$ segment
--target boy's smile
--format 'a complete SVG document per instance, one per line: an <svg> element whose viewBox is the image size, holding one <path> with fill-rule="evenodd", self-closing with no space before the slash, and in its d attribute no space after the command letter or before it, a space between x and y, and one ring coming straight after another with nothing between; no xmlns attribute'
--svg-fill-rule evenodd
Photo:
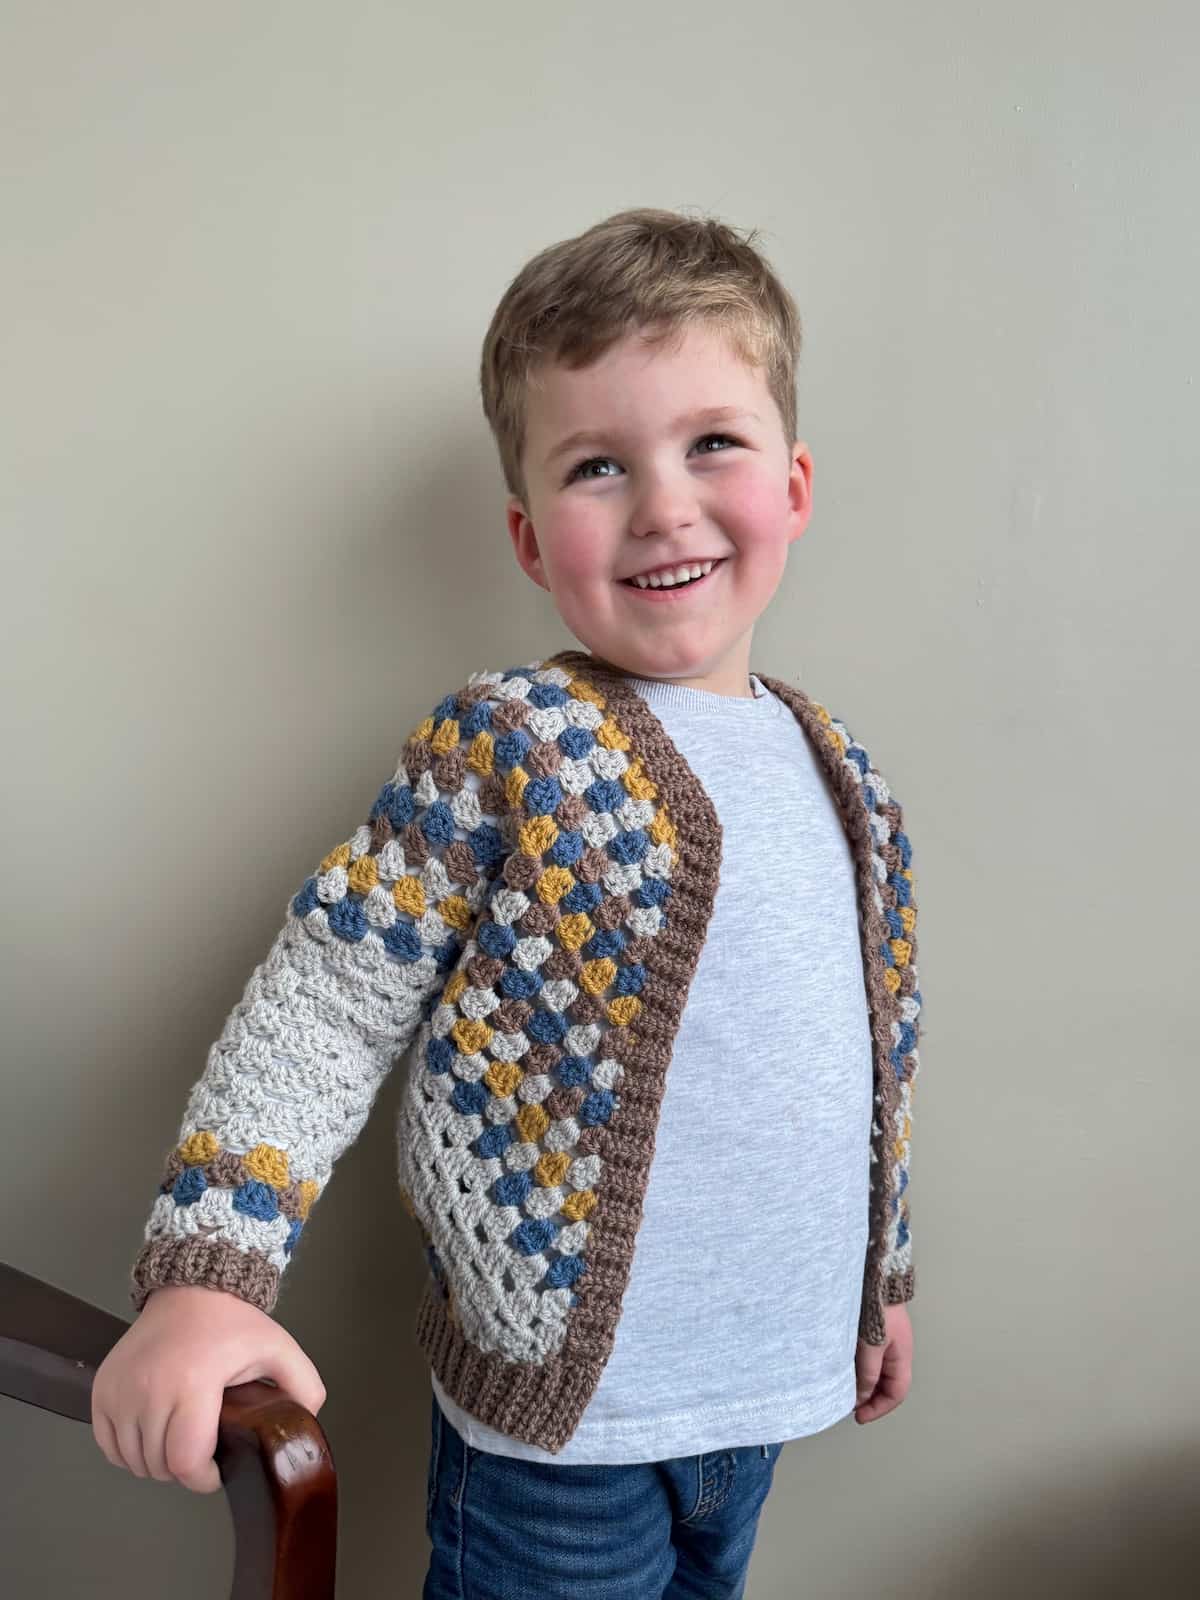
<svg viewBox="0 0 1200 1600"><path fill-rule="evenodd" d="M648 573L621 581L635 593L657 599L668 599L706 584L716 573L727 558L709 558L689 563L675 563L653 569Z"/></svg>
<svg viewBox="0 0 1200 1600"><path fill-rule="evenodd" d="M810 514L812 461L804 443L789 445L762 370L744 363L722 332L693 323L673 341L654 348L638 332L624 337L586 368L572 370L558 363L541 368L530 381L523 464L530 506L510 497L506 519L519 564L531 579L550 592L567 627L593 653L633 673L723 694L747 697L751 636L782 576L789 546L802 533ZM645 574L654 578L652 587L632 582Z"/></svg>

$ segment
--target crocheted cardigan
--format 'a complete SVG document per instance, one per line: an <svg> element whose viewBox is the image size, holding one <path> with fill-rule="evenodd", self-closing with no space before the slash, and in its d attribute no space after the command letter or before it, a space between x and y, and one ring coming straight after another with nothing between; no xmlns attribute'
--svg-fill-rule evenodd
<svg viewBox="0 0 1200 1600"><path fill-rule="evenodd" d="M338 1156L356 1139L389 1068L414 1045L397 1124L401 1199L420 1231L428 1272L416 1317L416 1340L451 1397L491 1427L555 1453L571 1438L611 1352L638 1231L672 1045L715 901L723 829L705 789L620 667L576 650L517 668L475 674L415 728L363 825L326 857L292 900L268 957L253 972L194 1088L131 1274L136 1311L156 1284L200 1284L229 1291L269 1312L305 1224ZM883 1307L911 1299L914 1288L906 1192L919 1014L911 849L890 789L842 724L798 688L757 673L798 719L830 783L854 858L874 1075L868 1231L859 1337L884 1342Z"/></svg>

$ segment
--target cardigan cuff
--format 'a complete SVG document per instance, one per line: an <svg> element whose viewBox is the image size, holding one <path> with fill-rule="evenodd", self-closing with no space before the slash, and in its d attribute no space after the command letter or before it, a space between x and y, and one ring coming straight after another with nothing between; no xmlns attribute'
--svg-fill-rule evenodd
<svg viewBox="0 0 1200 1600"><path fill-rule="evenodd" d="M887 1305L905 1303L913 1299L915 1286L914 1270L911 1266L904 1271L883 1275L883 1302Z"/></svg>
<svg viewBox="0 0 1200 1600"><path fill-rule="evenodd" d="M200 1286L230 1292L267 1313L271 1311L278 1297L280 1273L260 1252L243 1250L223 1241L194 1236L182 1239L155 1240L144 1245L135 1260L131 1272L130 1296L136 1312L141 1312L154 1287L169 1285Z"/></svg>

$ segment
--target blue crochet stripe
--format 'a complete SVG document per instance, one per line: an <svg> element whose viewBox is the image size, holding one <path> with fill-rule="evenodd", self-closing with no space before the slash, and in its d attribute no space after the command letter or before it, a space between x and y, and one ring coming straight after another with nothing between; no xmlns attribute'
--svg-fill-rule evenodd
<svg viewBox="0 0 1200 1600"><path fill-rule="evenodd" d="M258 1180L250 1180L234 1187L232 1205L236 1212L264 1222L273 1222L281 1213L277 1192L271 1185ZM210 1186L200 1166L188 1166L177 1178L170 1191L175 1204L180 1207L188 1207L197 1203ZM287 1255L292 1255L304 1226L303 1219L291 1219L283 1247Z"/></svg>

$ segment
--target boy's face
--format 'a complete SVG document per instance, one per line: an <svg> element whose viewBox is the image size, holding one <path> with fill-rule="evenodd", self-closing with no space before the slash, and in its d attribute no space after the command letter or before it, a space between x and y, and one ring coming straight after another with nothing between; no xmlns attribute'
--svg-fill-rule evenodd
<svg viewBox="0 0 1200 1600"><path fill-rule="evenodd" d="M810 515L812 459L804 443L788 441L761 369L746 365L718 332L693 324L676 347L650 348L637 333L621 340L587 369L544 368L541 388L530 387L524 464L529 506L510 496L506 518L518 562L532 580L550 592L563 621L584 647L639 677L664 679L724 695L749 696L750 648L754 625L772 598L784 571L789 545L802 534ZM704 580L684 589L639 589L621 581L637 574L717 558L718 563ZM694 416L709 408L729 408L725 418ZM588 438L565 449L569 436L586 431Z"/></svg>

